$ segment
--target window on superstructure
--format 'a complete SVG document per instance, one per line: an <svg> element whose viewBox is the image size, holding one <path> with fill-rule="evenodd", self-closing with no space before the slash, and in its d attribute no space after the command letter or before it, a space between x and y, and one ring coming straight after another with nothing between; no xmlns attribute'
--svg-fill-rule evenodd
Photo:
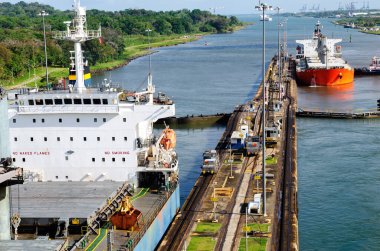
<svg viewBox="0 0 380 251"><path fill-rule="evenodd" d="M97 141L100 141L100 137L97 137Z"/></svg>
<svg viewBox="0 0 380 251"><path fill-rule="evenodd" d="M30 141L34 141L33 136L32 138L31 136Z"/></svg>
<svg viewBox="0 0 380 251"><path fill-rule="evenodd" d="M13 123L16 123L16 119L13 119Z"/></svg>
<svg viewBox="0 0 380 251"><path fill-rule="evenodd" d="M115 158L112 158L112 162L115 162Z"/></svg>
<svg viewBox="0 0 380 251"><path fill-rule="evenodd" d="M122 162L126 162L124 161L126 160L123 156L122 161Z"/></svg>
<svg viewBox="0 0 380 251"><path fill-rule="evenodd" d="M80 99L74 99L74 104L82 104L82 100Z"/></svg>
<svg viewBox="0 0 380 251"><path fill-rule="evenodd" d="M82 138L84 139L82 140L87 141L87 138L85 137Z"/></svg>
<svg viewBox="0 0 380 251"><path fill-rule="evenodd" d="M92 162L95 162L95 158L92 158Z"/></svg>
<svg viewBox="0 0 380 251"><path fill-rule="evenodd" d="M36 119L33 119L33 123L36 123Z"/></svg>
<svg viewBox="0 0 380 251"><path fill-rule="evenodd" d="M47 141L47 137L44 137L44 141L46 142Z"/></svg>
<svg viewBox="0 0 380 251"><path fill-rule="evenodd" d="M77 117L76 122L78 122L79 124L80 120L79 117L78 119Z"/></svg>
<svg viewBox="0 0 380 251"><path fill-rule="evenodd" d="M127 137L124 137L124 141L127 141Z"/></svg>
<svg viewBox="0 0 380 251"><path fill-rule="evenodd" d="M24 158L22 158L22 161L25 162L27 160Z"/></svg>
<svg viewBox="0 0 380 251"><path fill-rule="evenodd" d="M45 99L45 105L53 105L53 100L51 99Z"/></svg>
<svg viewBox="0 0 380 251"><path fill-rule="evenodd" d="M106 122L107 121L106 118L103 118L103 122Z"/></svg>
<svg viewBox="0 0 380 251"><path fill-rule="evenodd" d="M60 137L57 137L57 141L60 141Z"/></svg>
<svg viewBox="0 0 380 251"><path fill-rule="evenodd" d="M62 99L54 99L55 106L56 105L62 105L63 103Z"/></svg>
<svg viewBox="0 0 380 251"><path fill-rule="evenodd" d="M11 159L14 161L12 162L16 162L16 158Z"/></svg>
<svg viewBox="0 0 380 251"><path fill-rule="evenodd" d="M123 118L123 122L126 122L126 118Z"/></svg>
<svg viewBox="0 0 380 251"><path fill-rule="evenodd" d="M43 100L41 99L36 99L35 102L36 105L43 105Z"/></svg>
<svg viewBox="0 0 380 251"><path fill-rule="evenodd" d="M59 118L59 123L62 123L62 118Z"/></svg>
<svg viewBox="0 0 380 251"><path fill-rule="evenodd" d="M96 105L100 105L101 103L101 99L93 99L93 104Z"/></svg>
<svg viewBox="0 0 380 251"><path fill-rule="evenodd" d="M30 105L34 105L34 100L28 100L28 104Z"/></svg>
<svg viewBox="0 0 380 251"><path fill-rule="evenodd" d="M55 176L56 179L58 179L58 176Z"/></svg>
<svg viewBox="0 0 380 251"><path fill-rule="evenodd" d="M94 122L96 123L97 122L97 118L94 118Z"/></svg>
<svg viewBox="0 0 380 251"><path fill-rule="evenodd" d="M103 104L107 105L108 103L108 99L102 99Z"/></svg>
<svg viewBox="0 0 380 251"><path fill-rule="evenodd" d="M67 156L65 156L65 160L68 161L69 159L69 157Z"/></svg>
<svg viewBox="0 0 380 251"><path fill-rule="evenodd" d="M45 119L41 119L41 122L44 123L45 123Z"/></svg>
<svg viewBox="0 0 380 251"><path fill-rule="evenodd" d="M115 137L112 137L112 141L115 141Z"/></svg>
<svg viewBox="0 0 380 251"><path fill-rule="evenodd" d="M73 141L73 137L70 137L70 141Z"/></svg>
<svg viewBox="0 0 380 251"><path fill-rule="evenodd" d="M102 162L105 162L105 158L102 158Z"/></svg>
<svg viewBox="0 0 380 251"><path fill-rule="evenodd" d="M91 99L83 99L83 104L90 105L91 103Z"/></svg>
<svg viewBox="0 0 380 251"><path fill-rule="evenodd" d="M17 141L17 137L14 137L14 141Z"/></svg>
<svg viewBox="0 0 380 251"><path fill-rule="evenodd" d="M72 104L72 99L70 99L66 98L65 100L64 98L64 104Z"/></svg>

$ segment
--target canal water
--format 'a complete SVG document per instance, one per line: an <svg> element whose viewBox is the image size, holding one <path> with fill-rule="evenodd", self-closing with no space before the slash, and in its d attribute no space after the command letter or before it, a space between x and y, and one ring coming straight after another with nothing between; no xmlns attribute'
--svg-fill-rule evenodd
<svg viewBox="0 0 380 251"><path fill-rule="evenodd" d="M320 119L297 119L298 132L299 212L300 250L380 250L380 196L377 191L380 186L380 120L361 120L357 121ZM155 49L156 53L152 55L153 74L156 91L163 91L173 98L176 104L177 116L231 112L235 106L249 99L256 91L261 78L262 23L255 16L241 16L241 20L257 22L247 28L231 34L210 35L191 43L165 48ZM365 77L356 79L354 84L334 89L304 87L299 89L298 97L299 107L306 109L318 109L340 111L350 111L367 110L376 108L376 100L380 98L380 77ZM183 203L199 175L203 150L215 147L224 130L221 126L202 129L185 129L177 130L177 149L180 159L181 202ZM347 29L332 24L330 19L322 19L323 31L329 37L342 38L343 56L352 66L361 67L368 65L373 55L380 55L379 36L362 34L355 30ZM96 77L94 83L106 77L130 90L141 90L148 70L148 57L142 57L121 68ZM286 26L281 26L281 39L286 29L289 53L294 54L296 45L295 40L310 38L317 19L309 18L288 18ZM275 16L272 22L267 22L267 52L266 62L274 55L277 49L277 22Z"/></svg>

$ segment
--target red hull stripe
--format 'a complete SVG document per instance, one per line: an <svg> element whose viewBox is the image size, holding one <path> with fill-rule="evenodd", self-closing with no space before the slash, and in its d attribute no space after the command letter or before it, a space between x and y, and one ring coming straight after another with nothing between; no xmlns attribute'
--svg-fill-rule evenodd
<svg viewBox="0 0 380 251"><path fill-rule="evenodd" d="M298 83L302 85L310 85L327 86L345 84L352 83L354 80L354 69L348 70L350 69L309 69L302 71L297 71Z"/></svg>

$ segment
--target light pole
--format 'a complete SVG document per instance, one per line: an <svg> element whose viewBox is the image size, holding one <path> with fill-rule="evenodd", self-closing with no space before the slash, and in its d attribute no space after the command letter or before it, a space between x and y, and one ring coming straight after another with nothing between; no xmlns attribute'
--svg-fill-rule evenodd
<svg viewBox="0 0 380 251"><path fill-rule="evenodd" d="M246 213L245 222L246 228L245 235L246 247L246 251L250 250L248 248L248 226L247 221L248 207L246 207Z"/></svg>
<svg viewBox="0 0 380 251"><path fill-rule="evenodd" d="M149 74L151 74L151 51L150 53L151 47L150 33L152 30L150 29L146 29L148 30L145 30L148 34L149 52Z"/></svg>
<svg viewBox="0 0 380 251"><path fill-rule="evenodd" d="M277 7L274 9L277 10L277 18L278 42L278 62L277 60L278 66L278 77L280 92L280 100L282 100L281 89L282 82L281 79L281 61L280 44L280 26L281 26L279 18L280 18L279 15L280 9L281 8Z"/></svg>
<svg viewBox="0 0 380 251"><path fill-rule="evenodd" d="M287 49L287 18L285 18L283 24L284 22L284 47L283 45L284 51L284 55L287 59L287 52L288 54Z"/></svg>
<svg viewBox="0 0 380 251"><path fill-rule="evenodd" d="M42 11L37 15L42 16L43 21L43 25L44 41L44 47L45 59L46 75L46 85L48 89L48 73L47 56L47 52L46 35L45 24L44 17L49 15L48 13L43 10L44 11Z"/></svg>
<svg viewBox="0 0 380 251"><path fill-rule="evenodd" d="M230 174L229 178L232 179L234 178L232 171L232 161L233 163L232 154L232 147L230 142L230 154L229 158L230 168Z"/></svg>
<svg viewBox="0 0 380 251"><path fill-rule="evenodd" d="M265 155L266 157L265 150L266 150L265 141L266 131L265 126L266 122L265 117L265 111L266 113L265 106L266 89L265 80L265 48L265 11L267 10L271 10L271 6L264 3L259 3L261 4L255 7L258 11L262 11L263 19L263 42L262 61L262 65L263 87L262 95L263 103L263 107L262 112L263 110L262 123L262 133L263 137L262 152L262 157L263 189L263 215L266 216L266 178L265 159Z"/></svg>

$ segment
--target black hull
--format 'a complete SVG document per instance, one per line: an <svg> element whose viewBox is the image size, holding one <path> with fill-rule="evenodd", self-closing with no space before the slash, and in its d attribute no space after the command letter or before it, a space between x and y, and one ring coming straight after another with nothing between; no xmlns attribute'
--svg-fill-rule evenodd
<svg viewBox="0 0 380 251"><path fill-rule="evenodd" d="M355 68L354 73L355 71L355 76L371 76L380 75L380 70L377 70L371 71L367 68Z"/></svg>

